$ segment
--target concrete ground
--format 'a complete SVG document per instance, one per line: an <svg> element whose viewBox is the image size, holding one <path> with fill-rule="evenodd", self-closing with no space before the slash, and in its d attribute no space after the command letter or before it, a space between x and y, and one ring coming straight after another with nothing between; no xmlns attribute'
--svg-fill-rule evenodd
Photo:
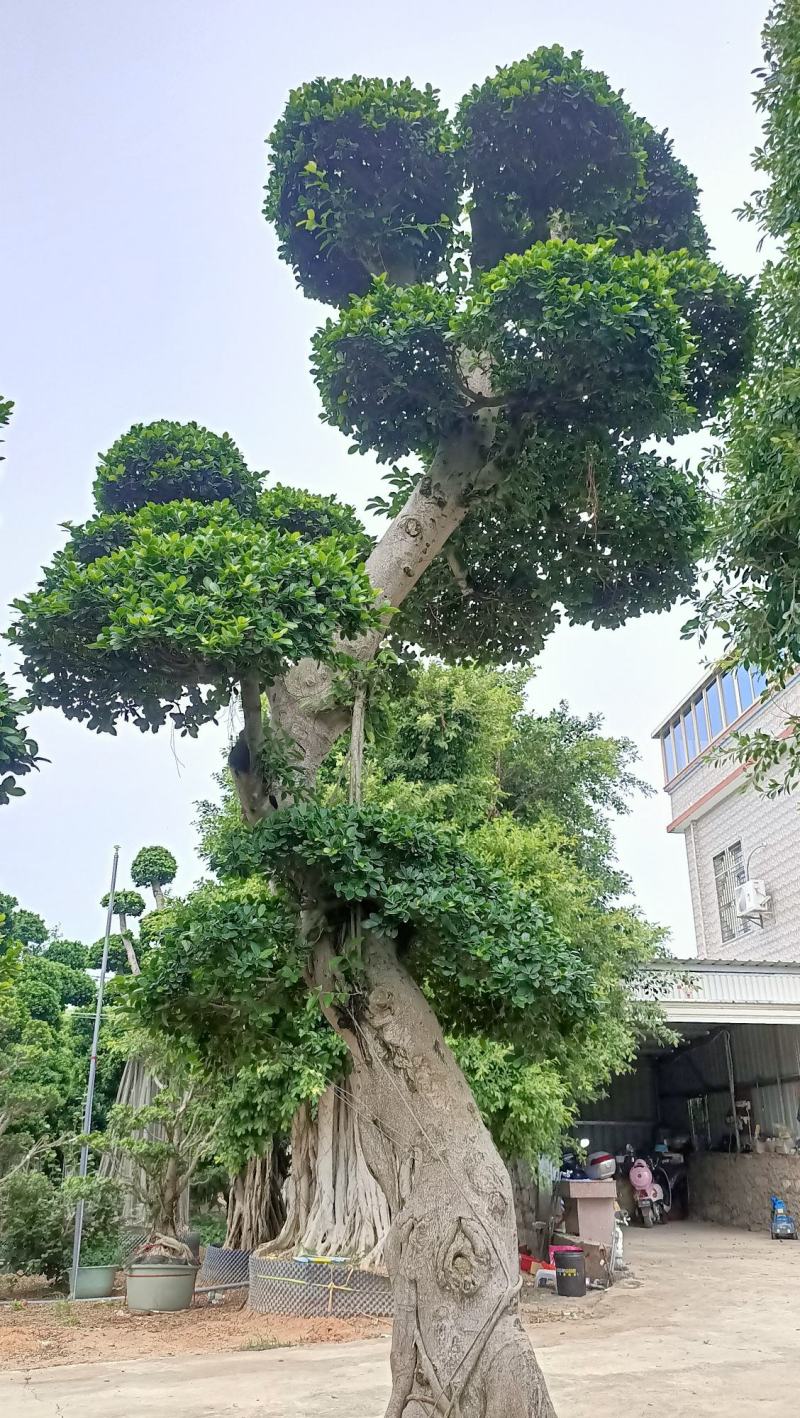
<svg viewBox="0 0 800 1418"><path fill-rule="evenodd" d="M787 1418L797 1414L800 1389L800 1243L772 1242L767 1236L707 1225L676 1225L645 1232L630 1230L625 1235L633 1276L602 1297L585 1318L549 1320L532 1325L532 1334L560 1418L634 1418L651 1413L673 1418L723 1415L727 1418ZM60 1367L0 1375L0 1414L9 1418L242 1418L381 1418L388 1394L388 1341L369 1341L349 1345Z"/></svg>

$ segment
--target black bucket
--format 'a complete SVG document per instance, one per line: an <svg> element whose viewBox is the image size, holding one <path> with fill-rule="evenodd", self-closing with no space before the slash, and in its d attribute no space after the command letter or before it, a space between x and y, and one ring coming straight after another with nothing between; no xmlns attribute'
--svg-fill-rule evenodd
<svg viewBox="0 0 800 1418"><path fill-rule="evenodd" d="M556 1288L559 1295L567 1297L585 1297L586 1290L585 1257L581 1247L565 1246L556 1246L551 1249L556 1271Z"/></svg>

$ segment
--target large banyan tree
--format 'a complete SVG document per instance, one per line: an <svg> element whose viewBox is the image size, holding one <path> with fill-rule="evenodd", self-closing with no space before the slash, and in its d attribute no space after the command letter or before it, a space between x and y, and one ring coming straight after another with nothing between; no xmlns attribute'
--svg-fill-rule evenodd
<svg viewBox="0 0 800 1418"><path fill-rule="evenodd" d="M312 365L326 419L388 466L387 529L373 545L352 513L332 500L262 483L227 436L166 422L130 429L100 461L95 482L96 516L69 532L35 592L19 602L13 632L35 700L111 733L120 718L152 731L169 722L192 735L238 693L245 723L230 760L247 827L238 838L242 874L260 871L273 885L264 913L278 918L285 979L301 973L350 1055L350 1087L366 1157L392 1212L387 1257L396 1300L389 1418L527 1418L554 1412L517 1312L519 1270L511 1183L421 985L435 978L433 998L452 1014L464 1000L474 1025L513 1041L532 1029L578 1035L599 1008L590 971L533 894L475 858L443 827L416 823L412 815L360 803L359 753L371 673L384 640L443 655L506 663L528 660L560 619L606 627L667 606L692 588L707 503L699 477L652 447L701 425L739 380L750 347L748 291L709 259L693 180L664 136L635 115L602 75L555 47L503 69L467 94L450 119L433 89L374 79L318 80L293 92L273 135L265 211L303 292L335 309L314 339ZM315 791L319 770L339 736L351 731L350 802L328 806Z"/></svg>

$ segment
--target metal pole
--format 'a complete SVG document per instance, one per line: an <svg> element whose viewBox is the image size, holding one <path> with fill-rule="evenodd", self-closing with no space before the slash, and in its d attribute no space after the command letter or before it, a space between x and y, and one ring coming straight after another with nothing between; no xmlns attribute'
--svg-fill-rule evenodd
<svg viewBox="0 0 800 1418"><path fill-rule="evenodd" d="M731 1046L730 1032L726 1029L723 1034L725 1049L728 1079L730 1093L733 1124L737 1153L741 1153L741 1143L739 1132L736 1102L735 1080Z"/></svg>
<svg viewBox="0 0 800 1418"><path fill-rule="evenodd" d="M113 912L119 853L119 846L115 846L113 860L103 949L98 987L92 1044L83 1121L83 1133L88 1135L91 1131L99 1036ZM76 1207L72 1264L70 1283L70 1298L74 1300L80 1257L84 1210L84 1200L80 1198ZM89 1149L88 1141L83 1143L80 1157L79 1178L85 1178L87 1174Z"/></svg>

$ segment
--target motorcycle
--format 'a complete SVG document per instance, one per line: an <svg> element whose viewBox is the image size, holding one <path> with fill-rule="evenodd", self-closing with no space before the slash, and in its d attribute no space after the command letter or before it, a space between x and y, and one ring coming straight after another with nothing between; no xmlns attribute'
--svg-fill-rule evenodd
<svg viewBox="0 0 800 1418"><path fill-rule="evenodd" d="M651 1228L656 1224L663 1224L671 1205L671 1197L669 1202L665 1201L664 1187L654 1179L654 1173L648 1161L643 1158L636 1158L631 1164L628 1175L634 1194L636 1205L643 1224L646 1228Z"/></svg>

